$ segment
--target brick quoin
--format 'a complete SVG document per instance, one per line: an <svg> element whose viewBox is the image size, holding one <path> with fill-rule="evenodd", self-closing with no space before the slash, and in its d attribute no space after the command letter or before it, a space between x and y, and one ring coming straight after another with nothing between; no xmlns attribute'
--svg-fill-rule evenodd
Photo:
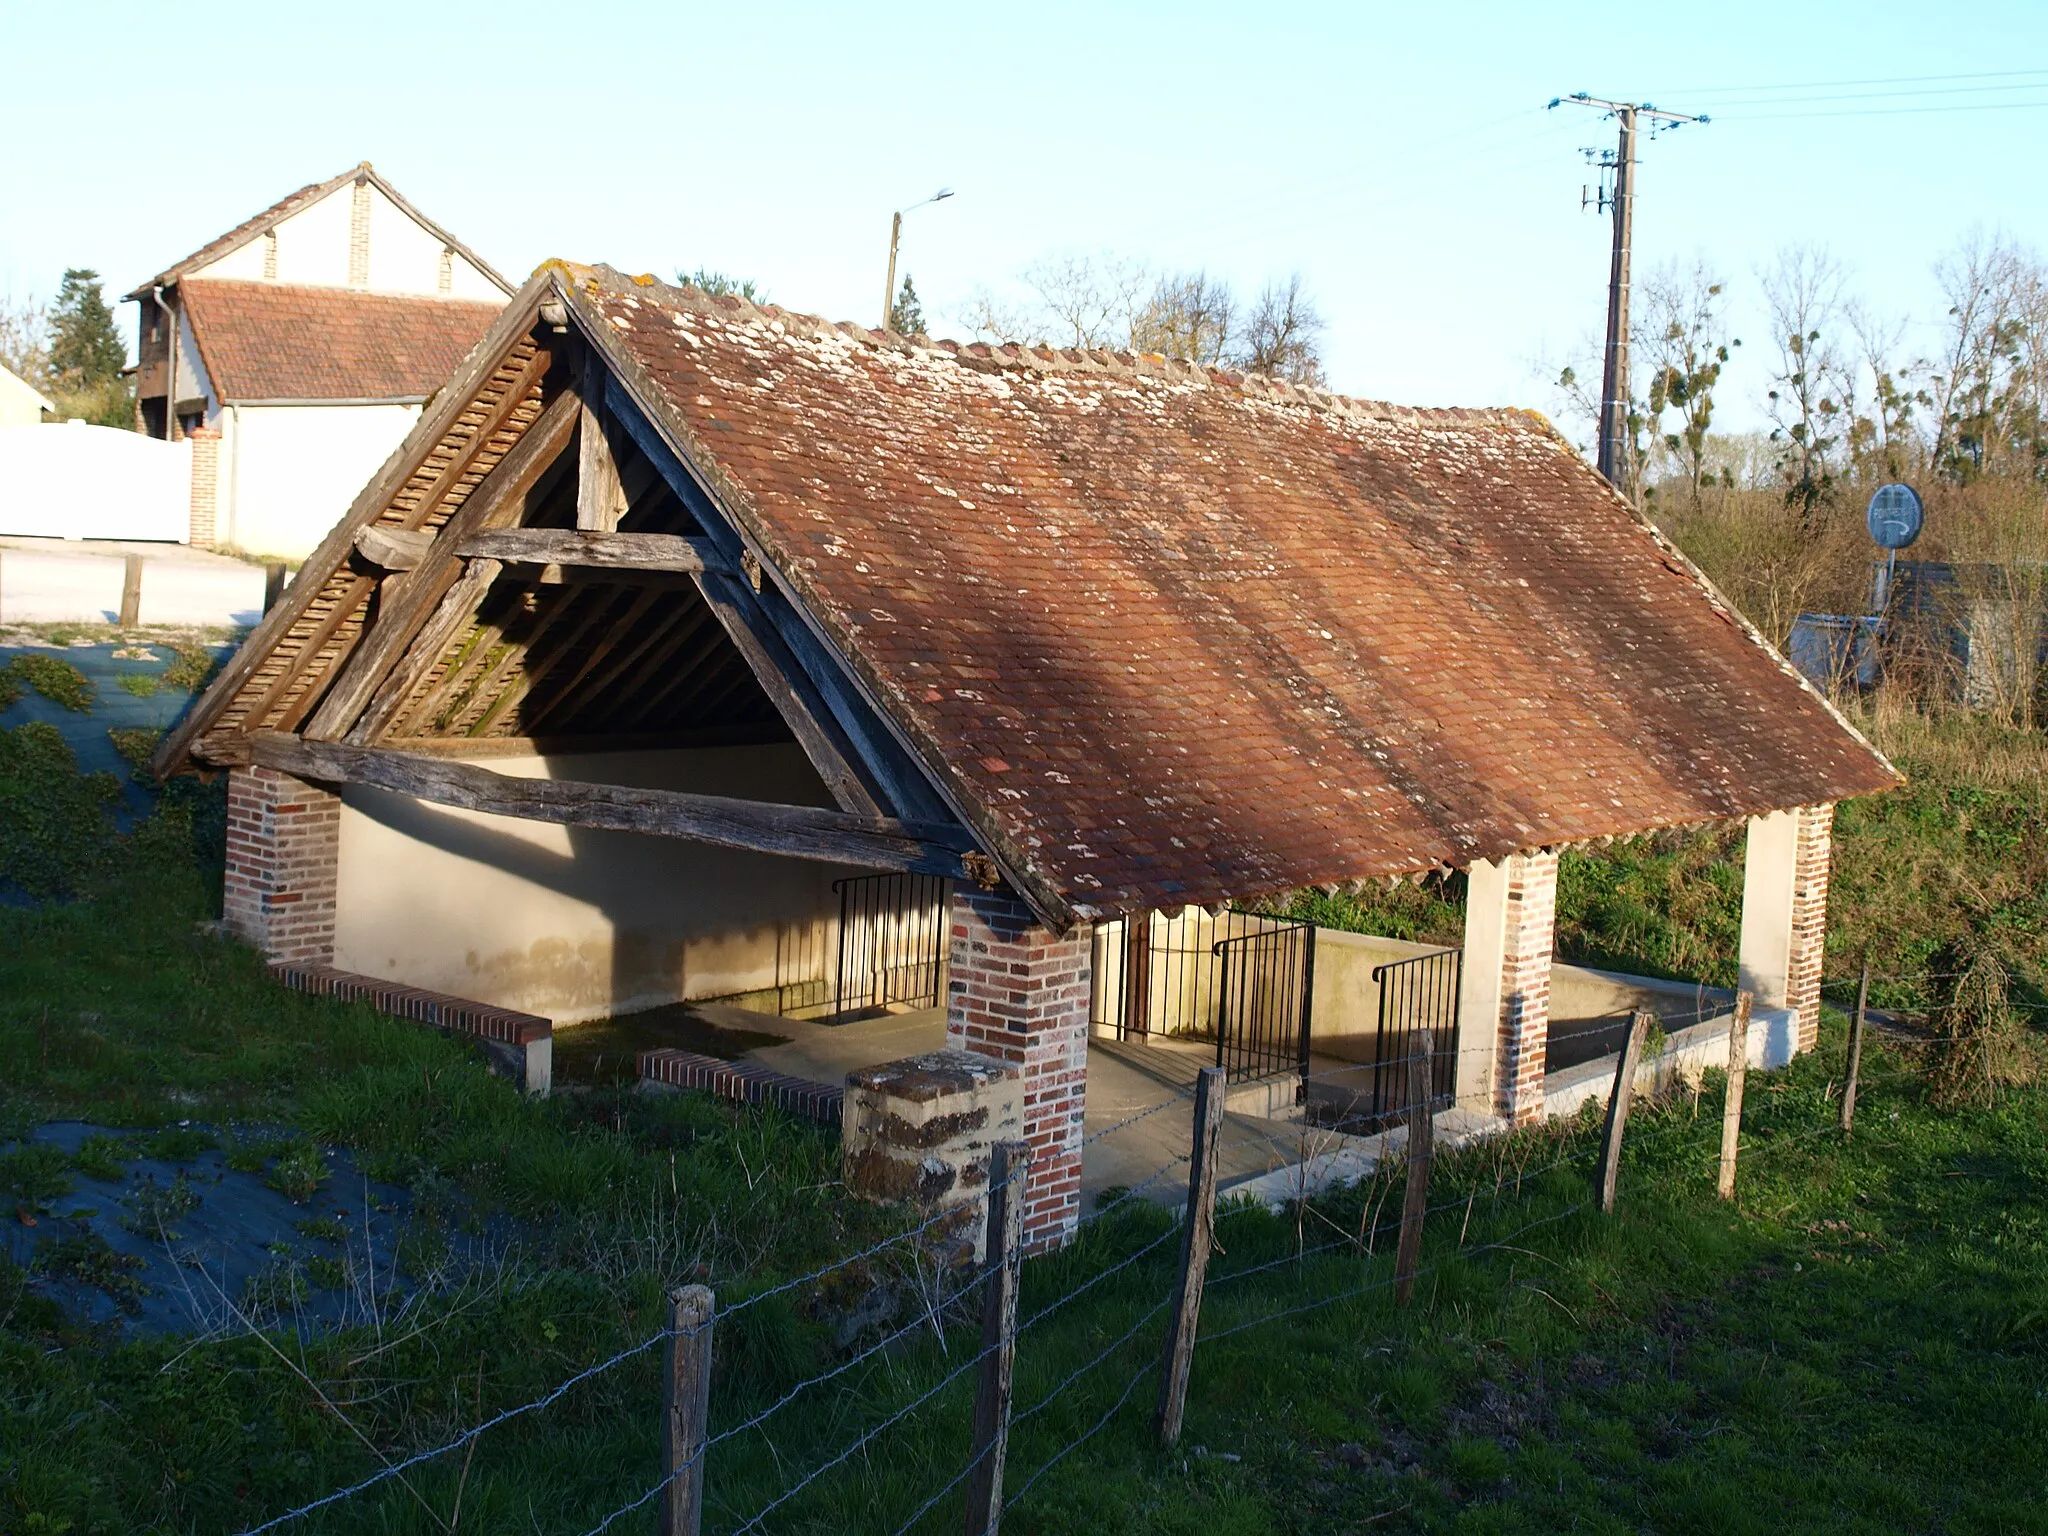
<svg viewBox="0 0 2048 1536"><path fill-rule="evenodd" d="M1023 1075L1025 1136L1033 1155L1025 1196L1024 1237L1027 1252L1060 1247L1076 1231L1079 1216L1092 946L1090 928L1079 924L1065 936L1054 936L1015 895L963 886L954 889L950 907L950 967L947 1024L947 1045L1020 1065Z"/></svg>
<svg viewBox="0 0 2048 1536"><path fill-rule="evenodd" d="M217 542L218 526L218 470L221 433L217 428L198 427L186 434L191 443L191 458L188 515L188 542L194 548L213 548Z"/></svg>
<svg viewBox="0 0 2048 1536"><path fill-rule="evenodd" d="M1496 1111L1514 1124L1538 1119L1543 1112L1550 1006L1550 985L1555 936L1555 909L1558 856L1554 851L1512 855L1507 861L1507 892L1497 1048Z"/></svg>
<svg viewBox="0 0 2048 1536"><path fill-rule="evenodd" d="M271 768L249 765L230 771L223 916L228 932L263 951L273 960L325 966L333 962L340 806L337 795Z"/></svg>
<svg viewBox="0 0 2048 1536"><path fill-rule="evenodd" d="M1786 1006L1796 1010L1796 1050L1812 1050L1817 1043L1831 861L1833 805L1819 805L1800 809L1795 848L1793 903Z"/></svg>

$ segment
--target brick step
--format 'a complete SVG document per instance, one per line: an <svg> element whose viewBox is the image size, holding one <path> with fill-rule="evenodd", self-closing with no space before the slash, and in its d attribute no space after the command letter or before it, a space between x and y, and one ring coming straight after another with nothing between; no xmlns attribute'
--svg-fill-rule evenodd
<svg viewBox="0 0 2048 1536"><path fill-rule="evenodd" d="M836 1126L842 1121L844 1088L793 1077L751 1062L723 1060L671 1047L642 1051L638 1057L638 1073L642 1082L703 1091L749 1104L770 1104L791 1114Z"/></svg>
<svg viewBox="0 0 2048 1536"><path fill-rule="evenodd" d="M553 1025L549 1018L320 965L278 961L269 965L270 974L285 986L310 995L364 1002L386 1014L475 1038L483 1043L492 1061L526 1091L545 1096L550 1089Z"/></svg>

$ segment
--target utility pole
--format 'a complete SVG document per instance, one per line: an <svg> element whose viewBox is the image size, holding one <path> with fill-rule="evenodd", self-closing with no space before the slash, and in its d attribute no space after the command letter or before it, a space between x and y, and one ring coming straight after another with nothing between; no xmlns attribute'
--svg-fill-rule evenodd
<svg viewBox="0 0 2048 1536"><path fill-rule="evenodd" d="M1577 93L1550 101L1551 109L1568 102L1602 110L1619 121L1619 142L1616 151L1585 150L1588 160L1614 175L1611 190L1603 185L1596 200L1582 194L1582 205L1613 212L1613 236L1598 438L1598 470L1616 489L1626 491L1630 389L1629 324L1633 206L1639 125L1647 121L1651 135L1687 124L1708 122L1710 118L1663 111L1648 103L1618 102Z"/></svg>

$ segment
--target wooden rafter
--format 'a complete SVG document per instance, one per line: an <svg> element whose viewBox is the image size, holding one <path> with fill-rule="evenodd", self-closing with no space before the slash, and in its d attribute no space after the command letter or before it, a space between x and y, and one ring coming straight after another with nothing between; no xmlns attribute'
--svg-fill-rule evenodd
<svg viewBox="0 0 2048 1536"><path fill-rule="evenodd" d="M813 807L781 805L727 797L559 780L538 780L504 775L477 766L387 750L311 741L276 733L259 733L251 739L252 760L274 769L319 782L368 785L432 803L530 820L680 838L765 854L959 878L969 877L961 855L975 851L971 839L957 827L925 826Z"/></svg>
<svg viewBox="0 0 2048 1536"><path fill-rule="evenodd" d="M607 413L603 397L604 362L594 349L585 347L581 375L579 427L579 463L576 524L579 531L615 532L629 501L609 439Z"/></svg>
<svg viewBox="0 0 2048 1536"><path fill-rule="evenodd" d="M335 739L355 725L463 570L454 550L464 538L495 520L517 515L527 495L566 446L578 412L574 398L563 394L548 407L445 524L428 555L416 569L396 579L402 583L387 606L382 604L375 623L306 729L315 739Z"/></svg>

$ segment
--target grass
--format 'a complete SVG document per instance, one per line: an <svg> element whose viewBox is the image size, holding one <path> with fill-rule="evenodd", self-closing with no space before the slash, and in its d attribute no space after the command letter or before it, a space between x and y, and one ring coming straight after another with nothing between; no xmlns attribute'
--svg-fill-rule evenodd
<svg viewBox="0 0 2048 1536"><path fill-rule="evenodd" d="M1872 1046L1853 1140L1831 1130L1842 1037L1832 1018L1822 1048L1782 1074L1751 1075L1739 1202L1713 1198L1719 1084L1637 1113L1614 1219L1585 1208L1590 1119L1440 1159L1418 1303L1398 1309L1387 1288L1391 1179L1283 1212L1225 1211L1181 1447L1162 1452L1149 1436L1153 1356L1177 1247L1165 1211L1134 1200L1024 1272L1026 1319L1086 1284L1087 1294L1031 1324L1019 1345L1010 1491L1065 1452L1004 1520L1008 1531L1700 1531L2048 1531L2048 1093L2027 1085L1976 1108L1933 1106L1919 1046ZM52 899L0 908L0 1138L62 1116L111 1128L73 1156L0 1145L1 1213L48 1204L73 1178L105 1175L130 1136L170 1163L225 1145L291 1196L316 1188L326 1147L348 1146L372 1176L517 1237L503 1265L440 1271L433 1253L407 1256L414 1275L443 1275L410 1303L384 1297L379 1326L301 1340L288 1321L296 1281L285 1268L235 1302L273 1327L193 1340L93 1334L55 1311L0 1261L0 1531L231 1531L371 1473L379 1459L427 1447L656 1332L670 1285L703 1278L731 1305L882 1238L901 1219L845 1200L830 1133L696 1096L648 1098L595 1079L545 1102L521 1098L458 1044L410 1024L275 987L256 957L200 930L217 905L218 788L173 787L158 814L122 837L97 791L72 788L43 735L0 732L0 857ZM933 1397L776 1511L768 1530L892 1532L965 1464L974 1373L976 1313L939 1269L899 1247L721 1320L714 1345L713 1429L737 1426L813 1374L844 1369L711 1454L706 1529L728 1532L926 1391ZM1946 921L2029 941L2032 779L2019 746L1965 745L1939 724L1894 726L1893 751L1924 765L1913 792L1844 813L1836 921L1899 965L1923 964ZM308 1518L300 1531L582 1531L653 1480L660 1390L658 1348L348 1505ZM1692 838L1588 857L1563 882L1575 940L1640 969L1700 959L1662 942L1690 923L1731 952L1711 840ZM117 1295L134 1280L106 1245L66 1239L40 1261ZM1456 893L1412 887L1396 897L1424 934ZM191 1198L175 1180L130 1197L154 1218ZM957 1494L941 1500L918 1529L957 1529ZM1917 872L1909 886L1881 879L1888 857Z"/></svg>

